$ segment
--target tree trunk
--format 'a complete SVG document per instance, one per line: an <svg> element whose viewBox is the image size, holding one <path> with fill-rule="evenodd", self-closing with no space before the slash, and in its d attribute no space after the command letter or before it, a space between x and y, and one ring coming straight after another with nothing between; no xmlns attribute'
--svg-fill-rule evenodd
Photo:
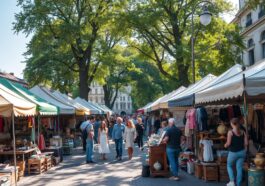
<svg viewBox="0 0 265 186"><path fill-rule="evenodd" d="M178 61L177 66L178 70L178 74L179 84L184 86L188 86L190 83L189 78L188 80L188 75L189 65L184 65L183 62L183 58L181 63L181 61Z"/></svg>
<svg viewBox="0 0 265 186"><path fill-rule="evenodd" d="M103 86L104 96L104 100L105 104L108 108L112 109L111 104L111 100L110 96L111 92L110 94L107 84L106 84L104 85Z"/></svg>
<svg viewBox="0 0 265 186"><path fill-rule="evenodd" d="M88 94L90 90L88 83L88 71L86 67L84 66L86 65L80 64L79 67L79 96L87 101L88 99Z"/></svg>

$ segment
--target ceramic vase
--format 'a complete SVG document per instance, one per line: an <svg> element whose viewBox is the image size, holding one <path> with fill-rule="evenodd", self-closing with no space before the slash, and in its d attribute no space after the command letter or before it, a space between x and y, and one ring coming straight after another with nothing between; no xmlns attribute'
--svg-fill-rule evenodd
<svg viewBox="0 0 265 186"><path fill-rule="evenodd" d="M265 162L264 153L257 153L255 159L254 157L254 162L256 166L257 169L263 169L265 164Z"/></svg>

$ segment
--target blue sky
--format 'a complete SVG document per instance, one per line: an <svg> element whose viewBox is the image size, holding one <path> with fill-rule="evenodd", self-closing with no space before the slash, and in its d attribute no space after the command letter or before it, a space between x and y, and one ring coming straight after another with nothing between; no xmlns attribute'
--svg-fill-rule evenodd
<svg viewBox="0 0 265 186"><path fill-rule="evenodd" d="M25 59L23 55L24 52L26 52L26 45L30 40L30 38L26 38L26 36L25 35L21 33L17 35L12 29L12 22L14 22L14 14L18 12L19 12L19 8L15 6L17 4L16 0L0 0L0 26L1 24L0 31L0 70L8 73L13 72L18 77L23 78L23 70L25 67L25 63L22 63ZM232 15L224 15L225 19L229 21L230 20L234 17L233 13ZM237 8L238 1L239 0L229 0L234 3Z"/></svg>

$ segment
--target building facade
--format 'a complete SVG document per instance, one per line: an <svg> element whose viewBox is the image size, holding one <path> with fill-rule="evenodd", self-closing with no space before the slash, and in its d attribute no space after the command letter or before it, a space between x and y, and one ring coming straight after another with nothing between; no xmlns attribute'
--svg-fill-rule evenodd
<svg viewBox="0 0 265 186"><path fill-rule="evenodd" d="M242 60L245 66L250 66L256 63L265 58L265 5L259 5L256 9L252 9L246 2L248 1L244 0L239 0L239 10L235 18L232 22L238 24L240 29L240 33L244 40L246 48L242 53Z"/></svg>
<svg viewBox="0 0 265 186"><path fill-rule="evenodd" d="M124 90L118 92L118 96L117 96L116 100L112 109L116 114L120 114L123 112L125 112L127 114L132 114L132 100L130 95L131 91L131 87L129 86L128 86L124 88ZM88 96L88 100L94 103L103 104L105 104L104 99L104 91L102 86L101 86L96 82L92 82L90 89L91 87L91 89Z"/></svg>

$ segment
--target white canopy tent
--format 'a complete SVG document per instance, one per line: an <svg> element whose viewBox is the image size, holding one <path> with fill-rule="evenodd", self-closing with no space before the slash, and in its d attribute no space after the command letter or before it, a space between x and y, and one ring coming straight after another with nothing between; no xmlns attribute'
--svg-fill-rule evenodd
<svg viewBox="0 0 265 186"><path fill-rule="evenodd" d="M163 109L167 109L168 107L168 100L169 100L173 97L179 94L185 90L187 88L183 86L182 86L177 89L165 95L159 99L156 103L152 104L152 109L151 107L152 112L154 110Z"/></svg>
<svg viewBox="0 0 265 186"><path fill-rule="evenodd" d="M47 102L56 106L59 108L59 114L75 114L75 108L64 103L59 100L50 93L49 90L44 87L41 87L36 85L32 88L30 90L32 93L38 96L47 101Z"/></svg>
<svg viewBox="0 0 265 186"><path fill-rule="evenodd" d="M92 115L93 114L101 114L101 110L96 107L91 103L79 97L78 97L74 99L75 101L85 106L90 109Z"/></svg>
<svg viewBox="0 0 265 186"><path fill-rule="evenodd" d="M206 88L215 78L216 80L216 76L212 75L213 74L208 74L208 75L196 83L192 85L191 85L185 90L179 94L178 94L170 99L168 102L169 107L177 107L188 106L192 106L194 102L194 93L195 93Z"/></svg>
<svg viewBox="0 0 265 186"><path fill-rule="evenodd" d="M259 94L263 92L264 94L264 88L265 84L262 77L264 69L265 69L265 60L264 60L250 67L244 71L238 73L233 76L222 81L208 88L197 93L196 92L195 99L195 103L198 104L204 103L217 102L230 99L234 99L243 96L244 90L248 96L254 96ZM244 85L245 79L246 81L246 85Z"/></svg>
<svg viewBox="0 0 265 186"><path fill-rule="evenodd" d="M61 93L58 91L53 91L52 94L58 99L63 102L67 103L68 106L72 105L76 110L76 114L78 111L78 115L90 115L90 109L77 102L70 97L66 95Z"/></svg>

